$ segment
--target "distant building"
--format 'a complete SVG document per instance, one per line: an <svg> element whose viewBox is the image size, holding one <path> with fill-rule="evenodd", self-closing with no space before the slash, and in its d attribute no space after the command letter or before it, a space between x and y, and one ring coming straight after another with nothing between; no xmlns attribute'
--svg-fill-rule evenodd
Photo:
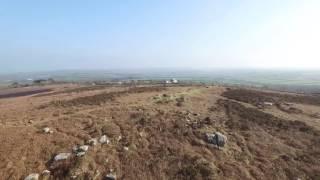
<svg viewBox="0 0 320 180"><path fill-rule="evenodd" d="M52 78L50 78L46 81L50 84L57 82Z"/></svg>
<svg viewBox="0 0 320 180"><path fill-rule="evenodd" d="M168 84L176 84L180 82L178 80L173 78L174 79L168 80L166 80L165 83Z"/></svg>
<svg viewBox="0 0 320 180"><path fill-rule="evenodd" d="M51 84L55 83L55 80L52 78L48 78L50 79L37 79L33 81L33 84Z"/></svg>
<svg viewBox="0 0 320 180"><path fill-rule="evenodd" d="M179 81L178 80L173 78L172 80L171 78L171 82L174 84L177 84Z"/></svg>
<svg viewBox="0 0 320 180"><path fill-rule="evenodd" d="M12 83L9 87L16 88L20 87L21 85L17 82Z"/></svg>
<svg viewBox="0 0 320 180"><path fill-rule="evenodd" d="M47 80L43 79L36 79L38 80L34 80L33 83L35 84L39 84L47 82Z"/></svg>
<svg viewBox="0 0 320 180"><path fill-rule="evenodd" d="M176 79L172 78L173 79L167 80L166 79L165 84L177 84L180 82Z"/></svg>

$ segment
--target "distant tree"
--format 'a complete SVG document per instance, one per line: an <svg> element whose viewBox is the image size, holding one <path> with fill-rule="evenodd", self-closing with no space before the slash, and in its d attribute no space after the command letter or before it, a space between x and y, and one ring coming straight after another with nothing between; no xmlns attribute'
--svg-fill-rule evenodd
<svg viewBox="0 0 320 180"><path fill-rule="evenodd" d="M50 83L55 83L55 80L53 78L49 78L48 81Z"/></svg>
<svg viewBox="0 0 320 180"><path fill-rule="evenodd" d="M34 80L33 83L36 84L40 84L46 80L40 79L36 79L38 80Z"/></svg>
<svg viewBox="0 0 320 180"><path fill-rule="evenodd" d="M16 88L20 86L21 85L17 82L13 82L10 86L11 87Z"/></svg>

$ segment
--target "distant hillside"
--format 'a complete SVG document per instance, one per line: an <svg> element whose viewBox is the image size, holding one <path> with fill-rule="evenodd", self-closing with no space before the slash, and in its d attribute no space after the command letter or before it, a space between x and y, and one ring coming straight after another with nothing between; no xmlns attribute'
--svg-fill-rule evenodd
<svg viewBox="0 0 320 180"><path fill-rule="evenodd" d="M138 80L153 79L155 80L176 78L180 80L195 82L199 82L211 84L212 83L228 85L250 86L268 88L278 90L313 93L320 93L320 71L313 71L263 70L192 70L170 69L150 69L148 70L80 70L58 71L44 72L28 73L0 74L0 84L4 85L8 85L14 82L26 83L30 83L35 79L43 79L52 78L58 81L74 81L79 82L94 81L127 80Z"/></svg>

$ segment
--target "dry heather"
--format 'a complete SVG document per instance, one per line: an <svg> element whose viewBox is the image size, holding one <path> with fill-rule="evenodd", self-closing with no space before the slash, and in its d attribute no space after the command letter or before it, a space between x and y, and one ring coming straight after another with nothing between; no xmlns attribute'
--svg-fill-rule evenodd
<svg viewBox="0 0 320 180"><path fill-rule="evenodd" d="M236 142L243 148L243 152L242 156L249 159L251 166L265 170L263 176L273 179L295 179L298 177L303 178L320 179L320 169L320 131L313 128L300 121L289 121L281 119L253 108L247 108L239 103L228 100L220 100L219 104L225 108L228 119L226 123L227 128L231 131L238 134L238 137L242 137L246 140L243 142ZM261 175L253 169L251 170L254 178L259 179ZM255 136L260 136L260 138Z"/></svg>
<svg viewBox="0 0 320 180"><path fill-rule="evenodd" d="M299 102L302 108L306 104L318 104L310 102L309 98L299 95L299 101L288 95L255 91L253 96L251 91L243 90L233 90L227 91L222 87L141 87L108 91L109 86L96 92L87 92L83 89L74 97L68 97L71 90L55 91L54 99L47 95L34 97L30 96L0 100L0 140L2 144L0 148L0 179L22 179L32 173L40 173L46 169L51 171L50 179L103 179L108 174L114 174L119 179L296 179L320 179L320 130L309 125L305 122L311 118L302 112L295 112L306 119L297 120L293 118L289 120L279 117L271 111L267 112L250 105L269 100L265 97L278 99L285 96L285 102ZM88 140L100 137L105 134L110 140L109 144L99 144L90 147L84 157L76 157L74 153L67 160L59 161L54 161L55 155L64 152L72 152L73 146L87 144ZM220 149L206 142L206 133L212 133L218 131L229 137L226 146ZM46 134L41 131L45 126L53 130L53 134ZM292 112L284 112L290 117ZM244 93L246 99L241 99ZM86 90L92 91L92 87Z"/></svg>
<svg viewBox="0 0 320 180"><path fill-rule="evenodd" d="M47 92L49 92L52 90L50 89L34 89L30 90L10 90L10 92L0 93L0 99L8 98L12 98L16 97L25 96L36 94Z"/></svg>
<svg viewBox="0 0 320 180"><path fill-rule="evenodd" d="M311 95L291 94L286 93L266 92L254 90L242 89L234 89L227 91L222 95L228 98L252 104L257 104L261 102L271 102L275 103L282 102L291 102L305 104L316 105L320 106L320 96L316 95Z"/></svg>
<svg viewBox="0 0 320 180"><path fill-rule="evenodd" d="M72 93L79 93L87 91L93 91L98 90L105 89L110 86L98 85L100 86L87 86L74 88L65 90L59 91L48 93L39 94L34 96L35 97L39 97L50 96L63 94Z"/></svg>

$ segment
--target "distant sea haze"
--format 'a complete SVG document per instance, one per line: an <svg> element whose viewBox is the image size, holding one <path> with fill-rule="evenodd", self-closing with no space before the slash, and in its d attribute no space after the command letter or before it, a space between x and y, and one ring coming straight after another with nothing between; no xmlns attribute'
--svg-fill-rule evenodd
<svg viewBox="0 0 320 180"><path fill-rule="evenodd" d="M320 89L320 71L310 71L294 70L290 71L286 70L220 70L191 70L169 69L158 69L154 70L147 69L143 70L73 70L61 71L39 72L24 73L4 74L0 74L0 85L8 85L14 82L25 83L32 83L33 80L40 79L45 79L52 78L58 81L81 82L93 81L128 80L165 80L175 78L179 80L209 83L216 83L234 85L254 86L261 87L271 87L289 90L299 91L316 92Z"/></svg>

